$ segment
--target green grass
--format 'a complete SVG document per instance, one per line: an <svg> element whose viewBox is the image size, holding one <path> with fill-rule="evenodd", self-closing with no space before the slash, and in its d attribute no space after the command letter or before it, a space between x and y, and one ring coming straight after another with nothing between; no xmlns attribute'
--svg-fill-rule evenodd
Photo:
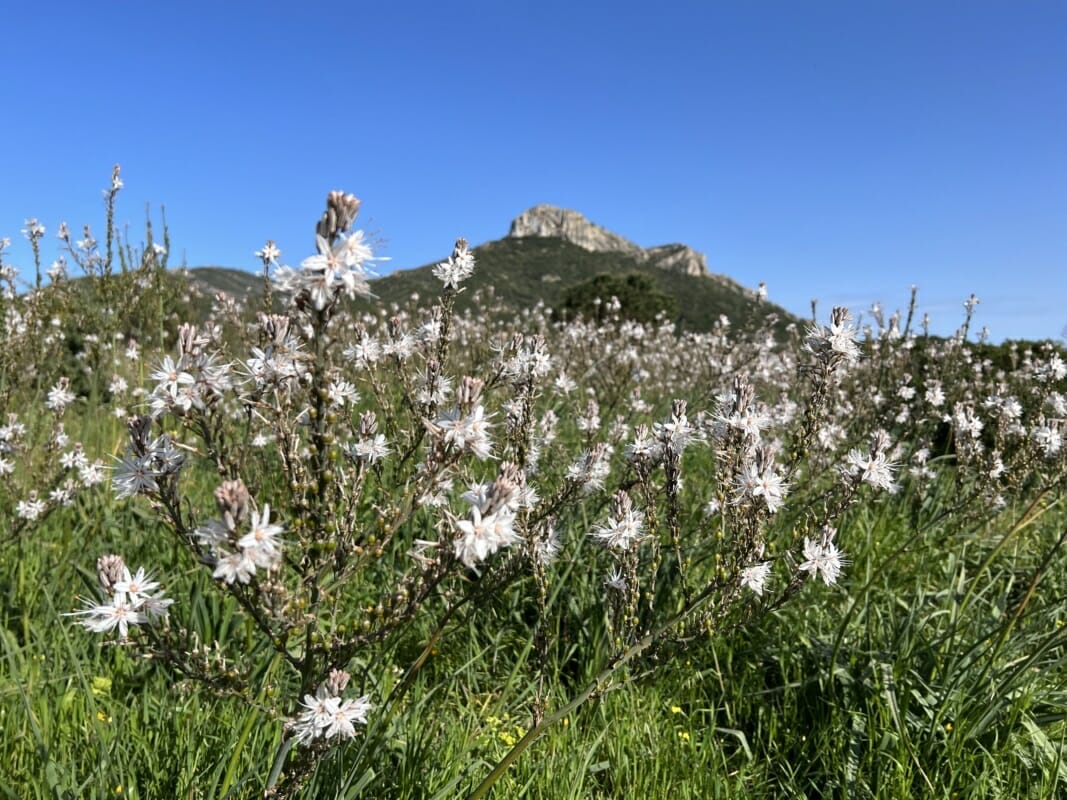
<svg viewBox="0 0 1067 800"><path fill-rule="evenodd" d="M864 495L838 526L837 541L850 560L840 584L830 587L809 579L794 599L760 617L761 600L743 595L757 624L728 628L741 614L723 617L717 634L668 639L628 663L618 679L566 713L517 759L490 791L493 798L911 798L1047 798L1062 794L1067 714L1067 570L1063 569L1067 503L1051 492L1026 507L1015 497L993 518L954 508L961 495L948 464L926 494L908 480L898 495ZM235 604L139 499L118 504L102 486L0 550L0 719L5 745L0 761L0 798L252 798L296 763L286 757L284 722L272 699L291 695L299 677L259 637ZM352 695L369 694L376 708L354 740L329 749L298 796L305 798L398 798L421 800L470 796L543 714L550 716L589 690L613 651L601 596L609 555L590 546L587 534L610 500L595 498L560 510L564 554L550 570L545 614L528 575L497 591L477 591L474 574L461 572L443 589L476 597L445 620L437 597L399 635L351 660ZM250 680L252 691L240 697L220 696L78 626L67 614L95 593L94 560L112 551L153 569L175 601L171 624L186 626L204 644L231 644L232 670ZM566 286L618 265L619 255L592 254L556 239L493 242L477 251L480 276L519 308L558 299ZM763 312L730 283L656 271L656 284L677 297L683 327L710 325L719 313L750 309L734 326L757 325ZM435 538L437 515L422 509L408 519L394 544L337 603L338 620L357 624L407 564L406 549L413 538ZM840 478L826 464L797 472L789 503L768 526L768 551L782 557L819 516L820 486ZM714 532L700 516L715 460L707 448L686 457L681 505L688 539L699 558ZM65 417L68 432L97 454L120 453L124 427L83 398ZM585 395L560 401L560 438L544 455L537 481L551 488L586 443L574 420ZM438 283L425 268L380 280L378 303L405 302L412 292L436 295ZM250 455L247 473L253 495L283 496L277 452L265 448ZM219 476L202 458L183 473L182 495L203 515ZM363 491L368 527L396 489L397 466L386 464ZM630 389L630 369L590 371L606 408ZM39 409L52 380L36 374L17 409ZM677 612L680 592L662 591L654 601L662 618ZM665 404L677 387L667 383L647 388L646 399ZM465 353L474 374L487 365L484 342ZM698 558L691 579L710 580L715 564ZM498 466L491 462L457 478L492 478ZM879 389L891 396L901 378L883 373ZM1020 497L1036 494L1036 478L1015 485ZM23 415L45 431L48 417ZM469 308L475 295L463 292L459 309ZM544 647L532 638L543 623ZM857 390L855 414L865 413ZM960 360L958 375L974 373Z"/></svg>
<svg viewBox="0 0 1067 800"><path fill-rule="evenodd" d="M1066 588L1059 535L1067 521L1062 505L1051 507L1034 523L1010 533L1011 510L993 525L967 530L913 524L912 498L903 494L853 517L838 537L853 561L842 587L815 586L757 629L696 643L673 664L644 676L648 661L634 667L627 682L577 710L530 748L497 785L492 797L560 798L869 797L1053 797L1067 772L1062 760L1067 702L1063 600ZM282 737L281 724L252 705L218 699L171 679L124 648L104 646L61 615L92 587L86 557L132 541L131 564L163 557L170 546L162 532L139 526L137 517L115 508L100 525L98 508L54 516L45 531L2 554L3 644L0 710L6 745L0 764L0 797L259 797ZM472 790L529 726L535 667L532 648L512 597L503 597L458 618L393 716L373 718L364 735L328 755L302 797L457 798ZM559 707L588 680L596 666L583 661L583 638L600 636L595 622L587 632L554 631L555 638L576 644L555 649L548 708ZM226 610L196 592L178 600L218 636L241 635L238 622L226 623ZM581 603L572 593L597 591L596 580L559 576L554 603ZM386 697L400 676L378 664L366 671L375 697ZM427 630L418 628L393 656L400 665ZM262 677L265 688L278 664L270 664Z"/></svg>

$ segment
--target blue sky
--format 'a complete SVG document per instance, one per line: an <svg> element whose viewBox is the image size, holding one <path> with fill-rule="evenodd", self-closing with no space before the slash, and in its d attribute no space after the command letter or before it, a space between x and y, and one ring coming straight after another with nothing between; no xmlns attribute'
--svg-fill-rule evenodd
<svg viewBox="0 0 1067 800"><path fill-rule="evenodd" d="M707 254L710 268L751 286L766 280L772 300L805 315L812 298L861 310L877 299L890 309L904 305L913 282L939 333L956 329L968 294L979 295L978 325L988 325L994 338L1059 338L1067 323L1067 5L1061 2L901 2L417 3L216 3L54 3L4 20L0 80L0 235L15 239L11 260L28 272L31 258L19 232L28 216L48 226L48 258L58 221L104 227L100 194L116 161L125 174L118 219L140 229L147 203L166 206L176 261L256 269L253 251L273 237L291 264L311 253L313 227L328 189L342 188L363 198L362 226L379 238L391 270L445 258L456 235L477 243L504 236L511 218L538 202L567 206L645 246L681 241Z"/></svg>

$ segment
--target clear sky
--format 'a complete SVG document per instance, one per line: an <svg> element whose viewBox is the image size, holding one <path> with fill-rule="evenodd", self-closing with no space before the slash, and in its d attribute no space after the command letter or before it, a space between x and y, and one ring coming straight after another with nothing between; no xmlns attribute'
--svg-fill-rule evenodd
<svg viewBox="0 0 1067 800"><path fill-rule="evenodd" d="M6 9L0 37L0 235L13 238L13 261L28 272L31 258L19 232L28 216L46 224L49 261L59 220L103 230L101 195L115 161L124 167L119 219L138 230L147 204L165 205L177 261L257 269L253 252L272 237L294 265L313 251L312 230L328 189L341 188L363 198L362 226L379 238L390 269L417 266L445 257L459 234L475 244L504 236L511 218L538 202L568 207L645 246L681 241L707 254L710 268L752 286L766 280L771 299L802 315L817 297L824 314L832 304L903 306L913 283L940 333L956 329L971 291L980 297L977 325L989 325L993 338L1057 338L1067 322L1067 2L993 2L795 2L503 2L77 2Z"/></svg>

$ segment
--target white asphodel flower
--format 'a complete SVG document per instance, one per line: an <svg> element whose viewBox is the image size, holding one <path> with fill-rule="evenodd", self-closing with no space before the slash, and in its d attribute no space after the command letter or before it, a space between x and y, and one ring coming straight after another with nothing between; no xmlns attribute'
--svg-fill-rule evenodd
<svg viewBox="0 0 1067 800"><path fill-rule="evenodd" d="M805 538L803 553L806 560L799 565L799 569L808 572L812 577L819 576L827 586L836 583L847 560L833 541L835 531L827 528L819 539Z"/></svg>

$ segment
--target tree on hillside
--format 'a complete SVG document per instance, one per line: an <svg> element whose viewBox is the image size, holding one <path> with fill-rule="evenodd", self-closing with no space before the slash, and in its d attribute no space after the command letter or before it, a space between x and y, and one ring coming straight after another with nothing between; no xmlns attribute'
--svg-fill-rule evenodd
<svg viewBox="0 0 1067 800"><path fill-rule="evenodd" d="M572 286L564 291L561 309L569 316L581 315L601 323L609 312L609 305L612 298L617 299L619 307L617 312L620 317L641 322L652 322L661 314L668 319L676 319L678 312L678 304L674 297L662 291L651 276L635 272L625 273L602 273Z"/></svg>

